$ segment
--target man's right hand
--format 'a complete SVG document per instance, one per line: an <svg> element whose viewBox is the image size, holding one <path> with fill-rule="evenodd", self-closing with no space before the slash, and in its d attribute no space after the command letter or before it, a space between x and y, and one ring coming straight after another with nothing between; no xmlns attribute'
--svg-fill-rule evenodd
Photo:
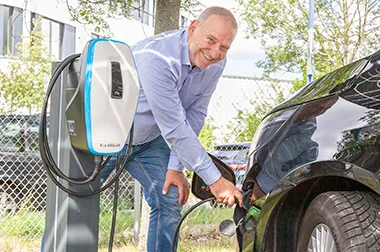
<svg viewBox="0 0 380 252"><path fill-rule="evenodd" d="M237 199L240 207L242 207L242 203L243 197L241 191L241 190L236 187L230 182L221 176L217 181L210 185L210 187L212 194L216 197L216 201L219 203L228 204L229 206L233 206L235 202L235 199Z"/></svg>

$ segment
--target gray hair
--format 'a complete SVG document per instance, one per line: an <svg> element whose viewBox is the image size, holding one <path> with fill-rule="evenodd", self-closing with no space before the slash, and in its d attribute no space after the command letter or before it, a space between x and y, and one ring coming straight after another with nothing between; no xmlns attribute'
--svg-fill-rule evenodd
<svg viewBox="0 0 380 252"><path fill-rule="evenodd" d="M237 32L238 26L237 27L237 22L233 14L227 9L222 7L217 6L213 6L204 10L201 14L198 19L199 22L202 23L209 17L212 15L218 15L226 18L230 20L232 24L235 31L236 32Z"/></svg>

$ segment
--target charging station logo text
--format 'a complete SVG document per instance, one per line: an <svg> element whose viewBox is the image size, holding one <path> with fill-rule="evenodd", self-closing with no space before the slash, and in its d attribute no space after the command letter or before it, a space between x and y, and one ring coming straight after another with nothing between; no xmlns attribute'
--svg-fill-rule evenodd
<svg viewBox="0 0 380 252"><path fill-rule="evenodd" d="M120 143L115 144L117 143L100 143L100 147L106 148L109 147L120 147Z"/></svg>

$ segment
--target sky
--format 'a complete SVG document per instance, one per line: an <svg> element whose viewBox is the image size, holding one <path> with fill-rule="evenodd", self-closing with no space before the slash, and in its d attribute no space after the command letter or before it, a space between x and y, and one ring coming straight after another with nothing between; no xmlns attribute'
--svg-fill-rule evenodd
<svg viewBox="0 0 380 252"><path fill-rule="evenodd" d="M265 53L262 49L259 41L251 38L249 39L245 38L246 34L244 27L244 23L239 16L234 13L235 17L238 21L239 28L238 33L227 55L227 64L223 74L228 75L246 77L261 77L263 70L256 67L257 61L265 59ZM233 12L234 8L238 8L238 3L234 0L200 0L206 7L215 6L219 6L227 8ZM289 80L293 80L295 76L294 74L284 73L274 74L274 78L278 79Z"/></svg>

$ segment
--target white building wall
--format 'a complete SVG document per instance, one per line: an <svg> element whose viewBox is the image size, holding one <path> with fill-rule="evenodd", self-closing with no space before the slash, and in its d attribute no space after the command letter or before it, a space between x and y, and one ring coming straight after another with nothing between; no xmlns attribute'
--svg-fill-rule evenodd
<svg viewBox="0 0 380 252"><path fill-rule="evenodd" d="M65 2L63 1L59 2L54 0L34 0L30 1L18 0L0 0L0 4L16 7L24 9L23 16L23 36L29 36L31 28L31 12L33 12L55 21L73 26L76 28L75 37L76 35L75 46L75 53L81 53L85 45L91 38L91 34L96 32L88 26L85 27L77 22L72 21ZM154 29L151 25L149 26L134 19L118 19L108 20L113 34L112 38L127 43L128 45L132 45L141 40L154 34ZM4 56L0 56L0 68L3 68L5 63ZM153 17L149 17L150 21L149 23L153 25ZM150 9L153 9L153 1L150 1ZM76 1L68 1L75 6Z"/></svg>
<svg viewBox="0 0 380 252"><path fill-rule="evenodd" d="M212 117L217 128L216 134L220 136L224 134L228 131L226 128L237 114L237 110L253 110L250 100L257 101L261 99L266 99L270 100L270 94L267 87L270 83L266 80L252 78L230 77L225 76L220 79L216 90L211 100L208 112L208 118ZM77 22L72 22L65 1L47 0L33 0L29 1L21 0L0 0L0 4L17 7L25 10L23 13L23 36L29 36L31 28L31 13L33 12L58 22L67 24L75 27L75 53L81 53L85 45L91 38L91 33L95 32L88 27L85 27ZM131 45L147 37L152 36L154 32L153 23L153 17L149 16L149 26L134 19L126 19L124 18L109 20L110 27L113 34L113 39L119 40ZM0 55L0 70L6 71L8 60L6 57ZM285 90L289 90L290 82L286 81L280 81L279 84ZM188 18L187 24L189 24L192 18L190 14L184 12L183 15ZM153 10L153 1L151 0L149 9ZM77 0L69 0L70 4L74 5Z"/></svg>
<svg viewBox="0 0 380 252"><path fill-rule="evenodd" d="M75 42L75 53L81 53L85 45L91 38L91 34L96 32L88 26L84 26L77 22L72 21L65 1L47 0L31 0L27 1L23 0L0 0L0 5L5 5L19 8L24 10L23 15L23 36L29 37L31 26L31 12L35 13L52 20L73 26L76 29L75 34L76 37ZM130 19L122 18L112 19L108 20L113 35L111 39L119 40L131 46L132 45L145 38L152 36L154 33L154 20L153 16L149 15L149 26L139 21L132 18ZM5 69L7 60L4 56L0 55L0 70ZM185 12L182 14L188 18L187 25L193 17L189 13ZM150 12L153 12L153 0L149 0L149 8ZM68 0L69 4L75 7L78 2L75 0ZM58 41L51 43L59 43Z"/></svg>
<svg viewBox="0 0 380 252"><path fill-rule="evenodd" d="M77 22L73 22L67 8L65 1L47 0L33 0L29 1L21 0L0 0L0 5L4 5L23 9L23 24L22 33L24 37L29 37L31 29L31 13L35 13L39 15L57 22L67 24L75 27L75 53L81 53L85 45L91 38L91 34L96 32L88 26L84 26ZM119 40L129 45L133 45L139 41L154 34L153 21L153 17L149 15L149 26L137 20L124 18L109 20L109 24L113 35L112 39ZM7 72L9 60L6 56L0 55L0 71ZM153 10L153 2L152 0L148 2L150 3L149 10ZM69 3L75 5L77 1L73 0L69 0ZM0 106L5 106L2 101L0 101ZM59 43L59 41L53 41L50 43ZM24 111L20 110L19 113L27 113ZM1 38L2 34L0 34L0 40ZM26 42L25 38L23 42Z"/></svg>

